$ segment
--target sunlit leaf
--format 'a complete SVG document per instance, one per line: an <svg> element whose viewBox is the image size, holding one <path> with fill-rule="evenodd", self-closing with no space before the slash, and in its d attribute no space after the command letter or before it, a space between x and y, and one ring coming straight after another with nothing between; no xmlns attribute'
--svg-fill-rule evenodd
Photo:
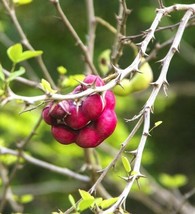
<svg viewBox="0 0 195 214"><path fill-rule="evenodd" d="M54 90L52 89L50 84L47 80L43 79L42 79L40 84L41 84L42 89L47 93L53 94L57 92L57 90Z"/></svg>
<svg viewBox="0 0 195 214"><path fill-rule="evenodd" d="M99 206L103 209L105 209L109 207L115 203L118 199L116 196L115 198L113 198L107 199L102 201Z"/></svg>
<svg viewBox="0 0 195 214"><path fill-rule="evenodd" d="M63 66L58 66L57 69L58 73L62 75L66 74L67 73L67 69Z"/></svg>
<svg viewBox="0 0 195 214"><path fill-rule="evenodd" d="M185 185L187 182L187 177L185 175L181 174L177 174L172 176L173 175L169 175L165 173L162 173L159 178L160 181L162 185L163 185L168 188L178 188Z"/></svg>
<svg viewBox="0 0 195 214"><path fill-rule="evenodd" d="M20 5L23 5L28 4L32 2L32 0L13 0L13 3Z"/></svg>
<svg viewBox="0 0 195 214"><path fill-rule="evenodd" d="M17 62L19 62L32 58L39 56L44 52L40 50L34 51L27 50L29 51L25 51L19 56L21 57L19 57Z"/></svg>
<svg viewBox="0 0 195 214"><path fill-rule="evenodd" d="M70 202L73 207L76 207L76 203L75 200L71 194L70 195L69 193L68 198Z"/></svg>
<svg viewBox="0 0 195 214"><path fill-rule="evenodd" d="M155 122L155 127L159 126L162 122L163 121L159 121Z"/></svg>
<svg viewBox="0 0 195 214"><path fill-rule="evenodd" d="M13 71L15 72L10 73L9 77L7 79L8 82L10 82L17 78L18 77L24 74L25 72L25 71L24 67L20 67L18 71Z"/></svg>
<svg viewBox="0 0 195 214"><path fill-rule="evenodd" d="M94 204L92 205L97 205L98 207L103 200L102 198L95 198Z"/></svg>
<svg viewBox="0 0 195 214"><path fill-rule="evenodd" d="M94 198L89 192L79 189L79 192L82 198L82 199L86 200L90 199L94 199Z"/></svg>
<svg viewBox="0 0 195 214"><path fill-rule="evenodd" d="M131 171L131 167L128 159L124 156L122 156L122 162L126 172L129 173Z"/></svg>
<svg viewBox="0 0 195 214"><path fill-rule="evenodd" d="M33 201L34 198L33 195L29 194L25 194L27 195L17 196L19 195L14 195L14 199L19 202L23 204L30 203L32 201Z"/></svg>
<svg viewBox="0 0 195 214"><path fill-rule="evenodd" d="M23 49L21 44L19 43L16 44L8 48L7 51L8 56L13 63L15 63L15 64L28 59L39 56L40 55L44 52L40 50L35 51L33 50L28 50L23 52Z"/></svg>
<svg viewBox="0 0 195 214"><path fill-rule="evenodd" d="M65 87L74 87L80 84L79 80L80 81L84 81L83 80L85 77L85 75L81 74L74 74L76 75L71 75L64 79L63 83L62 81L62 86Z"/></svg>
<svg viewBox="0 0 195 214"><path fill-rule="evenodd" d="M19 58L20 58L21 55L23 50L22 47L23 46L19 43L16 44L8 48L7 51L8 56L12 62L17 63Z"/></svg>
<svg viewBox="0 0 195 214"><path fill-rule="evenodd" d="M95 199L84 199L86 200L82 200L78 205L78 209L79 211L83 211L89 208L90 208L93 203Z"/></svg>

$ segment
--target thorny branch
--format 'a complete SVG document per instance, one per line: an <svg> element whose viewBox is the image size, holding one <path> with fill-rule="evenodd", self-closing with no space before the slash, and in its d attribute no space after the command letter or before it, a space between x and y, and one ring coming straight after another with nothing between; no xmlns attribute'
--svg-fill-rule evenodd
<svg viewBox="0 0 195 214"><path fill-rule="evenodd" d="M134 167L133 168L133 172L136 172L136 174L131 176L128 181L126 186L123 191L120 195L117 201L112 207L107 210L103 212L105 214L114 212L115 210L121 206L127 197L135 180L142 176L140 172L141 161L144 147L148 136L149 135L150 119L150 114L152 107L154 104L156 98L161 88L164 84L167 85L167 82L166 77L171 60L176 51L178 51L178 48L183 34L186 26L190 18L193 14L194 11L188 8L187 12L186 12L181 21L178 29L172 44L167 54L163 60L162 61L162 67L160 75L158 79L154 84L154 88L149 98L146 103L144 108L141 114L142 115L144 116L144 124L143 133L139 144L138 147L135 159ZM155 17L158 17L158 13L157 16Z"/></svg>
<svg viewBox="0 0 195 214"><path fill-rule="evenodd" d="M175 5L167 8L159 9L153 22L151 26L147 31L145 39L141 42L140 46L140 50L137 56L130 66L123 70L115 67L115 70L117 70L121 79L127 75L130 71L139 69L135 69L139 62L141 57L146 55L146 50L149 43L154 36L155 31L162 17L175 10L187 10L187 11L181 21L178 29L172 44L166 56L162 61L162 67L160 75L157 81L153 83L154 88L151 94L139 116L143 115L144 119L144 123L143 132L139 145L136 152L134 166L132 171L136 173L130 176L127 182L127 184L123 191L118 198L117 202L108 209L102 212L102 213L106 214L115 212L125 201L129 193L134 182L138 179L143 176L140 172L140 169L143 151L146 143L147 138L149 134L150 120L150 113L154 104L156 98L162 86L164 86L164 90L166 94L165 86L168 84L166 79L166 75L168 71L169 65L173 56L178 49L181 39L187 24L190 18L195 10L195 5L190 5L186 9L186 5ZM103 173L96 182L97 184L102 181L103 178L107 172L105 169L105 174ZM90 191L93 192L96 186L95 185ZM112 166L112 162L108 167L108 169ZM116 156L116 161L118 160L118 156ZM66 213L70 213L69 209ZM113 162L115 164L115 158Z"/></svg>
<svg viewBox="0 0 195 214"><path fill-rule="evenodd" d="M76 173L75 172L68 169L69 168L59 167L41 160L35 158L23 152L22 151L21 157L25 160L30 163L38 166L50 170L48 171L53 171L53 172L68 176L81 181L85 182L89 182L89 180L90 180L88 176L83 175ZM18 156L19 152L5 147L0 146L0 154L10 154L14 156Z"/></svg>
<svg viewBox="0 0 195 214"><path fill-rule="evenodd" d="M27 103L32 104L41 101L53 99L55 100L68 99L74 99L83 97L93 93L102 92L110 89L113 87L132 72L137 71L142 57L147 56L146 51L150 42L154 37L154 35L161 20L164 16L169 15L172 11L182 10L186 11L180 23L176 34L172 42L172 44L165 58L161 60L162 68L158 79L153 84L153 90L143 108L138 116L139 120L138 122L128 137L123 143L121 148L111 163L103 171L99 178L96 181L89 191L91 194L95 191L108 172L115 164L126 147L143 122L143 130L139 145L135 153L135 157L133 169L135 173L128 178L126 186L118 198L117 202L108 209L102 212L106 214L114 212L121 207L128 195L134 182L143 176L140 171L142 156L145 145L149 134L150 122L150 115L157 96L162 87L164 87L164 91L166 95L167 79L167 74L171 60L174 55L178 50L184 31L195 10L195 4L178 4L168 7L164 7L162 1L159 1L160 9L158 9L154 20L150 28L145 33L145 37L140 44L140 50L132 63L125 69L121 69L113 65L113 67L117 75L105 85L101 87L91 88L77 94L68 94L64 95L60 94L53 94L30 97L17 95L10 89L8 91L8 97L1 103L4 104L12 100L22 100ZM37 159L26 154L22 151L16 151L4 147L0 147L0 154L11 154L15 156L21 156L28 162L55 172L66 175L84 182L89 182L90 178L86 176L76 173L68 169L59 167L53 165ZM88 33L91 35L88 45L90 52L89 56L87 48L83 43L66 17L60 6L59 1L55 0L51 0L54 4L62 20L69 30L83 52L87 64L93 73L97 74L94 66L92 62L92 58L95 27ZM117 35L125 34L125 20L129 12L129 11L126 7L126 3L122 0L120 6L120 10L119 14L123 17L123 25L118 25L117 31ZM15 23L16 26L18 26L16 19L15 12L8 4L6 0L2 0L7 10ZM29 49L32 49L27 40L20 28L18 28L19 33ZM92 26L95 17L93 13L92 13L89 19ZM88 8L92 7L92 1L88 0ZM18 78L18 80L25 83L25 79ZM71 207L66 213L67 213L73 209ZM29 85L34 83L27 82ZM99 23L103 21L99 19ZM119 52L120 48L116 48ZM119 36L116 40L119 41ZM116 57L113 59L117 59L117 55Z"/></svg>

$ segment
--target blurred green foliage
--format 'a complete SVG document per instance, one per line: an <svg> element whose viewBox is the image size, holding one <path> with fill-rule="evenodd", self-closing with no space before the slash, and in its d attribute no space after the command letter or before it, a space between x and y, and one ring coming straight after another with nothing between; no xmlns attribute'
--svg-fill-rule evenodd
<svg viewBox="0 0 195 214"><path fill-rule="evenodd" d="M183 174L188 182L181 189L184 193L194 187L195 183L194 163L195 159L194 154L195 110L195 93L190 91L185 94L181 93L184 82L195 84L195 73L194 68L195 60L188 62L182 54L182 46L179 54L173 58L168 75L169 86L168 97L162 92L158 97L155 104L151 127L158 121L163 121L163 124L152 131L147 143L143 156L143 165L157 180L160 173L169 174L166 178L161 176L161 182L166 186L174 185L170 182L175 183L175 174ZM66 75L83 74L85 69L81 53L68 31L59 19L50 1L42 2L35 0L30 4L16 7L19 20L29 40L36 49L43 51L43 58L53 78L57 82L59 75ZM68 177L53 173L22 161L23 168L17 173L12 185L18 195L15 197L23 203L27 203L24 209L28 212L33 209L33 213L48 213L59 209L64 210L70 206L68 202L68 195L70 191L74 198L79 199L78 188L88 189L90 187ZM64 146L56 142L51 136L50 127L42 123L33 139L25 149L31 155L59 166L68 168L81 173L85 163L83 150L75 145ZM28 136L40 115L42 106L35 110L20 114L23 109L21 103L12 102L0 109L0 144L13 149L19 141ZM118 117L118 123L115 132L106 140L107 144L113 146L117 151L133 127L136 122L125 122L124 118L129 120L141 110L151 90L151 88L143 92L132 94L126 97L116 97L117 101L116 109ZM128 6L132 11L127 22L127 35L133 35L138 34L149 27L155 14L155 10L158 1L150 1L140 0L135 2L127 1ZM5 53L9 45L21 42L19 37L1 3L0 5L0 61L7 70L11 69L12 65ZM87 41L87 22L85 2L81 1L66 0L61 2L64 11L83 41ZM114 35L98 24L95 45L94 62L98 69L98 58L103 50L112 48L114 40ZM118 11L118 1L108 1L100 0L94 2L96 15L101 17L116 27L115 15ZM121 161L109 174L109 178L118 182L119 188L114 191L112 184L106 183L107 187L115 195L125 184L120 177L126 175ZM99 147L96 152L102 167L106 167L114 157ZM190 55L194 55L195 39L195 28L188 28L184 35L184 39L192 48ZM38 89L26 89L13 81L12 86L17 93L26 95L41 94ZM180 20L182 13L174 13L173 16L164 18L161 26L172 25ZM151 62L155 79L158 77L160 65L154 61L161 59L166 53L166 48L157 55L157 59ZM162 42L174 35L175 31L167 30L161 33L156 33L156 40ZM133 58L127 50L119 61L121 67L128 66ZM140 180L141 190L135 184L133 190L150 193L146 178ZM137 133L127 147L127 151L135 149L139 142L141 133ZM16 160L9 155L5 155L0 159L11 168ZM36 62L32 58L31 65L40 80L43 76ZM168 0L163 3L169 5L176 3L193 3L193 0L183 1ZM68 71L64 74L60 74L56 71L59 66L64 66ZM132 212L142 213L143 206L136 206ZM40 193L39 189L41 185L48 187L48 191ZM172 84L177 86L176 91L172 90ZM131 155L127 153L126 156L131 159ZM149 52L154 45L150 44ZM67 86L65 78L63 83ZM193 203L195 198L191 197ZM10 211L8 206L6 212ZM9 37L4 38L5 34Z"/></svg>

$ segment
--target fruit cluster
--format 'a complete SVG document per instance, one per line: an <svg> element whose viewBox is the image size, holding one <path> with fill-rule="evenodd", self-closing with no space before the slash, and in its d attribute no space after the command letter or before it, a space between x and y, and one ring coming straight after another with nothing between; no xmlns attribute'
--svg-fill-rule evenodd
<svg viewBox="0 0 195 214"><path fill-rule="evenodd" d="M53 101L48 104L42 111L42 116L44 120L47 124L51 125L51 131L53 136L56 140L62 144L68 144L75 143L81 147L86 148L96 147L112 134L116 126L117 118L114 110L115 106L115 97L112 91L109 90L101 94L95 93L83 98L79 99L78 101L74 100L63 100L57 103ZM73 90L73 94L81 92L85 90L89 87L102 86L104 85L104 81L98 76L93 75L89 75L85 77L83 82Z"/></svg>

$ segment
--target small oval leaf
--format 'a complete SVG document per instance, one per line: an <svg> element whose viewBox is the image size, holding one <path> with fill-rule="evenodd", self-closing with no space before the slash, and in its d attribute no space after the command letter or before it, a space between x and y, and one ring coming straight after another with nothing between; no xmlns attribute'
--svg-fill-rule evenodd
<svg viewBox="0 0 195 214"><path fill-rule="evenodd" d="M20 58L21 55L23 50L22 47L23 46L19 43L16 44L12 46L7 49L7 54L11 61L15 63L17 63L19 58Z"/></svg>
<svg viewBox="0 0 195 214"><path fill-rule="evenodd" d="M94 199L94 198L89 192L79 189L79 192L82 198L82 199L86 200L90 199Z"/></svg>
<svg viewBox="0 0 195 214"><path fill-rule="evenodd" d="M79 211L83 211L89 208L90 208L90 207L94 202L95 199L85 199L87 200L82 200L78 205L78 209Z"/></svg>
<svg viewBox="0 0 195 214"><path fill-rule="evenodd" d="M23 5L28 4L32 2L32 0L13 0L13 3L19 5Z"/></svg>
<svg viewBox="0 0 195 214"><path fill-rule="evenodd" d="M118 199L118 197L113 198L107 199L102 201L99 206L103 209L105 209L109 207L115 203Z"/></svg>
<svg viewBox="0 0 195 214"><path fill-rule="evenodd" d="M7 78L7 82L11 82L12 81L18 77L24 74L25 72L25 68L24 67L20 67L18 71L13 71L15 72L10 73L9 77Z"/></svg>
<svg viewBox="0 0 195 214"><path fill-rule="evenodd" d="M74 208L76 207L76 203L75 200L71 194L70 195L69 193L68 198L71 204Z"/></svg>
<svg viewBox="0 0 195 214"><path fill-rule="evenodd" d="M122 156L122 161L124 168L127 173L130 173L131 169L130 163L129 163L128 159L124 156Z"/></svg>
<svg viewBox="0 0 195 214"><path fill-rule="evenodd" d="M45 90L46 93L53 94L57 92L57 90L54 90L52 89L50 84L47 80L43 79L42 79L40 84L44 92Z"/></svg>

